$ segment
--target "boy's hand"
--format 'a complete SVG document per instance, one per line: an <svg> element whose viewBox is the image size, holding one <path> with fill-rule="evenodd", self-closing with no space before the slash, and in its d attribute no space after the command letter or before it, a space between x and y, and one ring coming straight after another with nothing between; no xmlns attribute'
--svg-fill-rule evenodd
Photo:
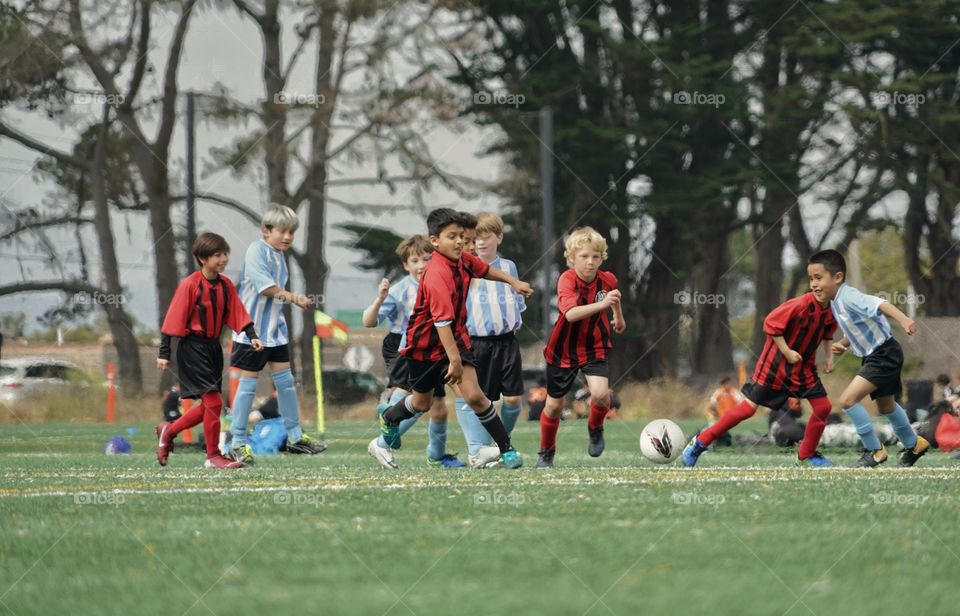
<svg viewBox="0 0 960 616"><path fill-rule="evenodd" d="M251 346L255 352L260 352L264 349L264 345L260 339L254 339L249 342L251 342Z"/></svg>
<svg viewBox="0 0 960 616"><path fill-rule="evenodd" d="M455 360L451 360L445 377L445 382L451 385L456 385L460 383L462 379L463 367L462 362L459 358Z"/></svg>
<svg viewBox="0 0 960 616"><path fill-rule="evenodd" d="M840 355L847 351L847 347L842 344L838 342L834 342L831 346L831 350L834 355Z"/></svg>
<svg viewBox="0 0 960 616"><path fill-rule="evenodd" d="M534 291L530 284L526 282L522 281L518 281L518 283L513 286L514 290L525 298L529 298L533 295Z"/></svg>
<svg viewBox="0 0 960 616"><path fill-rule="evenodd" d="M291 294L290 301L303 310L305 310L313 304L311 299L304 295Z"/></svg>
<svg viewBox="0 0 960 616"><path fill-rule="evenodd" d="M390 282L387 278L383 278L378 286L378 299L382 301L385 300L388 294L390 286Z"/></svg>
<svg viewBox="0 0 960 616"><path fill-rule="evenodd" d="M834 368L833 359L832 355L828 355L825 362L824 371L826 373L831 373Z"/></svg>
<svg viewBox="0 0 960 616"><path fill-rule="evenodd" d="M166 370L169 364L169 360L165 359L158 358L157 361L157 367L161 372Z"/></svg>
<svg viewBox="0 0 960 616"><path fill-rule="evenodd" d="M602 302L605 308L610 308L611 306L619 304L621 299L621 293L618 289L614 289L606 293L606 294Z"/></svg>
<svg viewBox="0 0 960 616"><path fill-rule="evenodd" d="M907 318L899 323L903 329L907 334L911 336L915 334L917 329L916 323L913 319Z"/></svg>
<svg viewBox="0 0 960 616"><path fill-rule="evenodd" d="M793 349L789 349L784 355L786 361L790 364L794 364L802 360L802 355Z"/></svg>
<svg viewBox="0 0 960 616"><path fill-rule="evenodd" d="M620 334L624 332L626 327L625 322L622 318L618 318L617 316L614 316L611 322L611 325L615 333Z"/></svg>

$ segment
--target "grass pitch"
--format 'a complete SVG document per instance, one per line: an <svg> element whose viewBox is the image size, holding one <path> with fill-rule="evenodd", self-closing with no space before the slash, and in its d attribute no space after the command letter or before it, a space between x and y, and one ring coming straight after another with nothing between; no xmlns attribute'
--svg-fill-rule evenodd
<svg viewBox="0 0 960 616"><path fill-rule="evenodd" d="M607 450L599 460L586 457L586 425L566 421L561 429L555 470L534 470L538 425L522 422L513 437L527 464L522 470L450 471L425 465L425 430L417 425L405 438L398 473L380 469L365 452L375 424L344 422L329 425L330 450L314 457L284 455L259 458L257 466L233 472L204 470L198 450L175 452L167 468L156 466L151 426L139 425L132 456L107 456L98 452L103 442L124 429L92 424L4 425L0 446L0 613L26 614L426 614L795 614L956 613L960 598L955 572L960 570L960 463L941 453L930 453L913 469L896 469L893 458L881 470L795 469L791 452L765 447L710 452L693 472L675 464L660 468L640 458L637 441L642 424L611 421L607 429ZM450 451L465 451L457 426L450 425ZM829 452L836 462L851 464L857 452Z"/></svg>

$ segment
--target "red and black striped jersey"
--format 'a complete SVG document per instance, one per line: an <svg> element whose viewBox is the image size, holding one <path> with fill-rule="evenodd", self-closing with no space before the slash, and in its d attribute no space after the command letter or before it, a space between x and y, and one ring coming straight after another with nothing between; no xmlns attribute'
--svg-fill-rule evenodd
<svg viewBox="0 0 960 616"><path fill-rule="evenodd" d="M453 261L439 252L435 252L422 273L413 310L410 315L405 334L405 345L400 351L400 355L420 361L439 361L447 356L437 333L437 326L450 325L459 349L461 353L470 348L469 334L466 325L466 299L471 279L484 277L489 269L488 264L474 255L464 252L458 261Z"/></svg>
<svg viewBox="0 0 960 616"><path fill-rule="evenodd" d="M218 339L224 324L237 332L243 331L246 326L254 322L239 299L235 286L226 276L219 276L214 280L208 280L199 270L181 281L177 288L166 313L161 330L162 334L179 337L190 335Z"/></svg>
<svg viewBox="0 0 960 616"><path fill-rule="evenodd" d="M588 318L573 322L566 321L565 315L569 309L602 301L607 292L617 288L617 277L608 271L599 271L590 283L579 278L573 269L569 269L560 276L557 285L558 306L559 314L544 352L547 364L564 368L581 366L593 360L606 358L607 351L611 346L609 315L607 310L600 311Z"/></svg>
<svg viewBox="0 0 960 616"><path fill-rule="evenodd" d="M822 307L811 292L784 302L765 317L763 329L767 338L753 375L753 382L766 388L799 392L814 386L818 380L816 364L817 348L825 340L832 340L837 325L829 306ZM783 336L788 347L801 355L803 359L795 364L789 364L773 340L773 336Z"/></svg>

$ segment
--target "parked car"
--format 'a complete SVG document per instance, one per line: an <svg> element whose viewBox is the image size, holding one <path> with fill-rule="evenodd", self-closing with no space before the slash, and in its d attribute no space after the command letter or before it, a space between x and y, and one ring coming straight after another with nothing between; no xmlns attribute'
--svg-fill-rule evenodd
<svg viewBox="0 0 960 616"><path fill-rule="evenodd" d="M0 361L0 401L9 404L16 404L31 396L55 393L68 393L78 388L84 389L89 387L92 381L79 367L69 362L46 358L17 358Z"/></svg>
<svg viewBox="0 0 960 616"><path fill-rule="evenodd" d="M346 368L323 369L323 380L324 394L327 401L337 404L353 404L361 402L370 397L377 397L385 385L369 373L356 371Z"/></svg>

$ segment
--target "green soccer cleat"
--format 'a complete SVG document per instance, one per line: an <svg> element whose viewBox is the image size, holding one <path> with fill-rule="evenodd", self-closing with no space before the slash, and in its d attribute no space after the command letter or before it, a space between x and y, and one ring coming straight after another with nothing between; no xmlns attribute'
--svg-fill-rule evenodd
<svg viewBox="0 0 960 616"><path fill-rule="evenodd" d="M377 407L377 411L380 424L380 432L388 448L396 450L401 448L401 436L399 430L399 425L395 426L390 426L385 418L385 413L388 407L381 408L382 405Z"/></svg>
<svg viewBox="0 0 960 616"><path fill-rule="evenodd" d="M502 453L500 457L499 462L505 467L509 469L517 469L523 466L523 462L522 457L517 453L515 449L511 447L508 451Z"/></svg>
<svg viewBox="0 0 960 616"><path fill-rule="evenodd" d="M315 455L324 451L328 446L326 442L315 438L305 433L304 433L296 443L291 444L287 443L287 452L295 454L302 454Z"/></svg>
<svg viewBox="0 0 960 616"><path fill-rule="evenodd" d="M251 466L255 465L255 460L252 448L248 444L243 444L238 447L230 449L228 457L233 460L240 462L246 466Z"/></svg>

